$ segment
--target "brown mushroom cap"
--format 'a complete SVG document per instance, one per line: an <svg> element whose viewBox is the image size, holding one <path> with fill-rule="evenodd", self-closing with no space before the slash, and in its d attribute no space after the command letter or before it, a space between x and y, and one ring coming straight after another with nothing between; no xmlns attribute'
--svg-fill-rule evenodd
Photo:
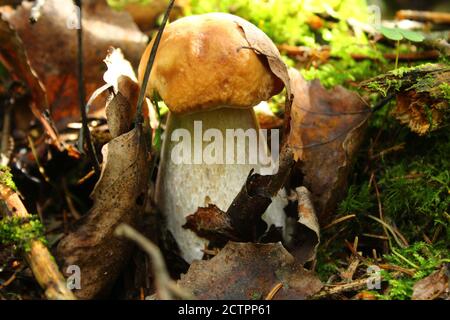
<svg viewBox="0 0 450 320"><path fill-rule="evenodd" d="M167 26L164 32L160 43L146 94L150 97L155 89L173 113L187 113L221 107L250 108L262 101L268 99L282 90L283 86L281 81L270 71L265 57L256 54L254 50L248 49L249 45L240 26L235 22L243 19L233 15L221 13L211 13L201 15L185 17L174 22ZM139 67L139 82L141 83L154 39L148 46L141 59ZM258 33L263 31L252 25Z"/></svg>

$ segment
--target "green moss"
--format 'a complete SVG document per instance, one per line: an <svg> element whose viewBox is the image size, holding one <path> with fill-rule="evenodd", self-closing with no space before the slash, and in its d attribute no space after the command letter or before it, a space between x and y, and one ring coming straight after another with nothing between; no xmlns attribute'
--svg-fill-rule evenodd
<svg viewBox="0 0 450 320"><path fill-rule="evenodd" d="M444 98L450 103L450 85L447 83L444 83L440 84L439 88L441 91Z"/></svg>
<svg viewBox="0 0 450 320"><path fill-rule="evenodd" d="M450 262L449 250L441 243L433 246L422 242L416 242L407 248L401 249L402 248L393 249L393 253L383 257L389 264L405 268L414 270L414 275L403 274L396 276L394 272L383 270L381 273L383 281L387 281L388 287L385 293L377 295L379 299L392 299L403 300L410 299L413 292L413 287L416 282L424 278L432 273L444 263Z"/></svg>
<svg viewBox="0 0 450 320"><path fill-rule="evenodd" d="M9 167L5 166L0 166L0 183L6 186L15 191L17 190L17 188L12 178L13 178Z"/></svg>
<svg viewBox="0 0 450 320"><path fill-rule="evenodd" d="M26 252L30 250L30 245L32 240L39 240L45 243L46 241L44 235L44 228L41 222L37 216L30 216L30 218L10 217L5 218L0 221L0 244L5 245L14 245L17 249L26 251Z"/></svg>

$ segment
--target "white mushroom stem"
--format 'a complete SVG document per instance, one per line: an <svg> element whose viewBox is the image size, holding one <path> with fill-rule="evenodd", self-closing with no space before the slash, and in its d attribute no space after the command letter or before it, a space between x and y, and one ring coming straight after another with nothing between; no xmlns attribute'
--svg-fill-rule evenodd
<svg viewBox="0 0 450 320"><path fill-rule="evenodd" d="M266 140L259 135L259 127L253 109L235 109L223 107L218 109L185 115L170 113L166 125L156 190L156 202L166 218L167 227L174 237L179 247L182 257L189 263L196 259L201 259L208 240L198 237L193 231L182 228L186 221L185 217L197 211L198 207L204 207L211 203L226 211L237 194L241 189L251 169L259 172L261 168L268 165L260 162L268 155ZM273 215L278 217L268 220L282 220L283 213L278 209ZM258 147L251 141L253 132L256 136ZM230 139L234 133L238 138ZM258 152L262 153L258 158Z"/></svg>

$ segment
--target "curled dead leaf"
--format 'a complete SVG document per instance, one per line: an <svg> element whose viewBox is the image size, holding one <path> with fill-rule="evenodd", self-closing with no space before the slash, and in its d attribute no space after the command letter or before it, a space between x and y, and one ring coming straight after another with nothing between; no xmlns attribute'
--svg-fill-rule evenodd
<svg viewBox="0 0 450 320"><path fill-rule="evenodd" d="M269 37L261 30L257 28L251 23L238 17L234 16L233 18L237 24L241 27L249 44L249 48L255 50L256 53L262 55L266 58L272 72L282 81L286 88L288 98L291 98L291 90L288 70L286 65L282 59L278 49Z"/></svg>
<svg viewBox="0 0 450 320"><path fill-rule="evenodd" d="M318 246L320 242L320 229L311 197L311 194L307 188L303 187L297 187L290 200L298 202L297 213L298 211L298 219L291 232L292 238L290 239L288 248L299 263L303 264L314 259L315 259Z"/></svg>

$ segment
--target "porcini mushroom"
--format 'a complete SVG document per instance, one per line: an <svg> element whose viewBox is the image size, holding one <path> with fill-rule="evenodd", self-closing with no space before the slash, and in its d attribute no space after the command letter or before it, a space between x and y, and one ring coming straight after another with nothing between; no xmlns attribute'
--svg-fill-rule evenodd
<svg viewBox="0 0 450 320"><path fill-rule="evenodd" d="M199 237L193 232L182 227L186 222L186 216L194 213L200 207L213 203L225 212L242 187L251 169L260 170L261 164L257 161L241 161L243 157L248 160L255 157L254 150L267 154L266 143L258 133L259 126L252 107L282 91L283 84L271 71L265 58L251 49L240 23L250 24L254 32L262 33L269 45L274 46L268 37L263 34L261 30L239 17L222 13L211 13L182 18L167 26L160 42L146 94L151 97L156 90L170 110L167 120L156 187L155 200L165 217L168 228L177 242L183 258L188 262L202 258L207 240ZM142 57L139 68L139 79L141 84L153 41L151 42ZM252 132L256 132L259 149L249 148ZM180 143L186 143L191 158L181 152Z"/></svg>

